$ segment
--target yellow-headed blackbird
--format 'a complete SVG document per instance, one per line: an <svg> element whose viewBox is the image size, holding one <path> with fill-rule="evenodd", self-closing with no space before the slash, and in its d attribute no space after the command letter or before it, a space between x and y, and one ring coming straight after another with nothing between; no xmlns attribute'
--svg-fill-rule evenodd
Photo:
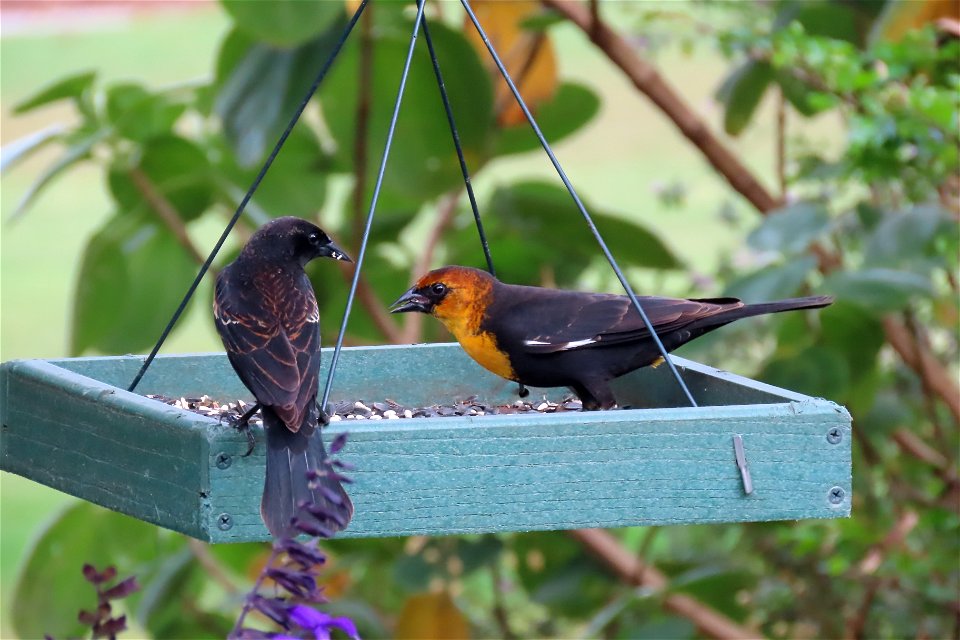
<svg viewBox="0 0 960 640"><path fill-rule="evenodd" d="M317 422L322 414L316 402L320 357L319 310L315 294L303 267L317 256L351 261L320 228L299 218L283 217L268 222L253 234L235 261L222 270L217 279L214 306L215 323L233 368L257 401L244 417L243 423L260 407L266 438L266 473L261 508L262 519L274 537L295 535L291 522L303 502L335 515L325 523L333 532L344 527L352 515L353 506L337 477L328 472L327 456Z"/></svg>
<svg viewBox="0 0 960 640"><path fill-rule="evenodd" d="M493 373L525 385L544 387L568 386L578 395L586 409L611 408L617 404L608 382L635 369L657 363L661 355L642 319L627 296L593 293L504 284L482 270L452 265L427 273L392 305L392 312L425 312L440 320L474 360ZM701 299L681 299L643 296L638 299L668 352L706 333L741 318L798 309L825 307L833 301L831 297L810 297L747 305L735 298Z"/></svg>

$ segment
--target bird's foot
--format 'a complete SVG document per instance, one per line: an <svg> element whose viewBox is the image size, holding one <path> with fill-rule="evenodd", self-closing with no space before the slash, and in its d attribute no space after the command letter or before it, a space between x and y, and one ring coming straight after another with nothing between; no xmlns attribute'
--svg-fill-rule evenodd
<svg viewBox="0 0 960 640"><path fill-rule="evenodd" d="M259 403L255 403L252 407L243 414L234 426L237 430L246 435L248 443L248 448L242 457L247 457L253 452L256 442L255 437L249 424L250 420L253 416L261 407Z"/></svg>
<svg viewBox="0 0 960 640"><path fill-rule="evenodd" d="M518 394L520 398L524 398L528 397L530 392L523 383L518 383Z"/></svg>

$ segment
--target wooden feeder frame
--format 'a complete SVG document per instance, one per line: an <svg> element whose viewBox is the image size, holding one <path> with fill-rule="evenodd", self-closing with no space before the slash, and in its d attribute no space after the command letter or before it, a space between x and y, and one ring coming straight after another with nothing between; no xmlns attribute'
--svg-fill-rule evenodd
<svg viewBox="0 0 960 640"><path fill-rule="evenodd" d="M623 410L337 422L324 431L327 440L346 430L350 437L339 458L355 466L349 490L357 511L343 537L376 537L849 517L851 500L851 418L843 407L674 357L674 361L702 406L687 408L674 379L663 369L641 369L616 381L617 396L635 408ZM229 425L122 389L144 361L141 356L10 361L0 367L0 468L83 499L208 542L237 542L270 539L258 513L264 472L262 433L257 429L258 447L245 458L246 438ZM447 403L474 395L487 404L512 404L517 387L480 368L455 344L344 348L334 400L396 401L408 407ZM139 392L175 397L208 395L221 401L250 398L223 354L160 356L143 379ZM734 436L740 436L754 490L747 496L734 454ZM563 399L565 390L531 388L531 398Z"/></svg>

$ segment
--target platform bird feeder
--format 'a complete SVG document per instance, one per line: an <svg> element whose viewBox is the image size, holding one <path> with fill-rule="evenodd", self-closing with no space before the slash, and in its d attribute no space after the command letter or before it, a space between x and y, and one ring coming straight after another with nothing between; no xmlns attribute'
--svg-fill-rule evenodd
<svg viewBox="0 0 960 640"><path fill-rule="evenodd" d="M615 381L614 389L625 410L446 417L336 422L325 430L327 440L348 429L349 440L339 457L355 468L349 489L356 513L341 537L377 537L848 517L851 503L851 418L845 409L829 401L808 397L675 357L665 367L640 369ZM0 468L92 502L211 543L269 539L258 510L264 475L263 438L247 458L247 438L226 423L145 397L149 394L252 401L223 354L166 356L153 359L286 137L280 138L151 355L15 361L0 364ZM473 396L487 405L510 405L516 398L517 387L479 367L455 344L341 348L349 311L348 303L335 350L325 350L322 366L339 372L329 401L393 402L412 407L454 403ZM404 69L348 301L353 299L413 50L421 20L490 271L493 267L459 141L420 1ZM460 0L627 293L633 293L466 1ZM368 2L363 0L288 126L289 133ZM566 390L530 388L530 399L563 400ZM323 397L331 392L333 376L321 371L327 382Z"/></svg>
<svg viewBox="0 0 960 640"><path fill-rule="evenodd" d="M356 467L349 490L357 511L343 537L403 536L845 517L851 512L851 420L845 409L831 402L794 393L679 358L673 358L702 406L688 408L665 367L641 369L616 381L618 397L635 408L603 411L421 418L333 423L325 432L327 439L346 429L350 438L340 458ZM122 389L141 365L142 356L10 361L0 366L0 468L92 502L211 543L269 539L258 512L265 465L262 445L246 458L247 439L227 424ZM489 404L511 404L516 398L516 387L478 367L455 343L405 346L344 348L334 401L390 399L409 407L472 397ZM222 354L159 356L143 380L140 393L180 397L250 398ZM562 400L565 390L530 388L530 399ZM741 442L745 469L737 464L735 440Z"/></svg>

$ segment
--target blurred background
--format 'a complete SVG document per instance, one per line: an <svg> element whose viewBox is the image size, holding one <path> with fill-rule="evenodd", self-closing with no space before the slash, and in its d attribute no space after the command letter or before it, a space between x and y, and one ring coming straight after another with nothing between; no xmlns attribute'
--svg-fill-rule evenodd
<svg viewBox="0 0 960 640"><path fill-rule="evenodd" d="M454 538L332 542L328 591L369 637L699 637L717 632L666 604L681 592L752 633L774 637L959 637L958 593L957 204L958 35L956 3L925 0L852 3L839 0L760 2L473 3L571 178L639 293L697 297L735 294L752 302L810 292L837 294L841 301L817 317L776 318L725 329L688 347L682 355L846 405L855 418L854 517L848 521L642 528L614 532L619 543L666 578L658 587L619 579L564 532ZM3 148L0 357L7 359L148 352L354 8L351 2L14 2L2 3L0 130ZM535 140L464 25L459 2L433 2L428 12L499 276L510 282L617 291L617 284ZM272 215L313 218L355 255L413 16L407 3L374 0L215 264L225 264L251 230ZM485 265L424 46L419 46L364 266L364 289L348 328L348 345L449 340L436 323L385 315L385 308L420 272L446 263ZM83 526L121 547L119 518L13 475L1 475L0 635L74 634L75 610L56 611L38 584L61 573L76 581L88 550L74 543L76 568L43 566L41 550L65 543L71 527ZM135 601L137 629L156 637L219 635L232 610L231 585L240 589L264 558L261 544L202 551L165 532L139 533L156 538L153 563L201 556L222 566L228 582L212 586L185 560L160 600L182 610L181 596L200 603L181 616ZM209 276L162 353L221 351L211 320ZM325 344L333 343L351 271L311 270L324 312ZM627 53L618 58L610 38L589 41L592 8ZM129 552L125 569L149 576L148 561Z"/></svg>

